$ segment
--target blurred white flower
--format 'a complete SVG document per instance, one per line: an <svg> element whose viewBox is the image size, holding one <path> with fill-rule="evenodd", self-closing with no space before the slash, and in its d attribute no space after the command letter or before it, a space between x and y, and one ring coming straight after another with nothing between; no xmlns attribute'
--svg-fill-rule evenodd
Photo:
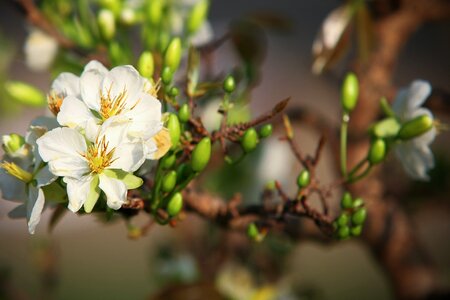
<svg viewBox="0 0 450 300"><path fill-rule="evenodd" d="M56 40L52 37L38 29L33 28L27 38L24 47L25 56L26 64L31 70L36 71L44 71L48 69L54 60L58 50L58 44Z"/></svg>
<svg viewBox="0 0 450 300"><path fill-rule="evenodd" d="M56 92L63 90L59 87L66 87L66 93L57 117L58 122L63 126L67 126L84 132L90 141L94 141L101 129L101 125L110 120L114 119L113 123L126 123L127 133L126 138L130 141L144 144L145 158L150 159L158 159L167 152L170 147L170 138L167 130L163 126L160 101L155 98L154 89L148 80L139 75L138 71L130 65L116 67L109 71L100 63L92 60L85 68L79 79L79 89L71 88L72 84L76 81L73 76L57 77L61 80L54 83Z"/></svg>
<svg viewBox="0 0 450 300"><path fill-rule="evenodd" d="M119 209L126 200L127 186L125 182L117 178L114 172L107 172L111 170L121 170L127 172L134 172L141 166L145 159L142 144L125 142L125 137L128 124L110 120L102 126L101 130L94 143L89 143L81 133L74 129L65 127L53 129L37 140L39 152L43 160L48 163L50 172L55 175L64 177L64 181L67 185L67 192L69 199L69 209L75 213L85 204L85 212L90 212L94 206L99 196L99 188L106 194L107 204L110 208Z"/></svg>
<svg viewBox="0 0 450 300"><path fill-rule="evenodd" d="M434 140L436 136L436 128L433 126L430 130L423 134L410 140L404 141L395 146L395 151L396 155L401 162L405 170L412 178L420 180L429 180L428 170L434 167L434 159L433 154L430 149L430 145ZM426 115L433 119L433 114L427 109L420 106L424 103L431 92L431 86L427 81L417 80L412 82L409 87L399 91L393 105L393 109L399 120L403 123L419 116Z"/></svg>

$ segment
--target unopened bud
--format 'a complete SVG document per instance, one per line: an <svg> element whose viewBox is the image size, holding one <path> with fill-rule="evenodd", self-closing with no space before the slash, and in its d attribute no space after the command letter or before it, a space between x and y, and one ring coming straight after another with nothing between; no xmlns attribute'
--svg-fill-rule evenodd
<svg viewBox="0 0 450 300"><path fill-rule="evenodd" d="M352 204L352 208L358 208L364 205L364 200L360 197L359 197L355 199L354 200Z"/></svg>
<svg viewBox="0 0 450 300"><path fill-rule="evenodd" d="M359 208L353 213L352 218L352 223L355 225L363 225L365 221L367 216L367 212L365 208Z"/></svg>
<svg viewBox="0 0 450 300"><path fill-rule="evenodd" d="M259 231L257 227L254 223L250 223L247 228L247 233L248 237L252 239L253 240L257 239L259 235Z"/></svg>
<svg viewBox="0 0 450 300"><path fill-rule="evenodd" d="M347 209L352 208L353 204L353 202L351 194L349 192L345 192L342 197L341 200L341 206L343 209Z"/></svg>
<svg viewBox="0 0 450 300"><path fill-rule="evenodd" d="M199 29L206 19L209 7L209 0L200 0L195 4L190 13L187 22L187 30L189 34L193 34L194 33Z"/></svg>
<svg viewBox="0 0 450 300"><path fill-rule="evenodd" d="M266 124L262 126L259 133L262 138L266 138L270 136L271 136L272 132L273 132L273 128L272 124Z"/></svg>
<svg viewBox="0 0 450 300"><path fill-rule="evenodd" d="M223 88L226 93L232 93L235 89L235 81L233 76L229 75L228 75L223 82Z"/></svg>
<svg viewBox="0 0 450 300"><path fill-rule="evenodd" d="M258 144L259 140L258 135L255 129L253 128L249 128L244 134L241 141L241 145L245 153L248 153L254 150Z"/></svg>
<svg viewBox="0 0 450 300"><path fill-rule="evenodd" d="M347 213L343 213L337 218L336 222L338 226L346 226L348 223L350 219L348 214Z"/></svg>
<svg viewBox="0 0 450 300"><path fill-rule="evenodd" d="M167 208L167 213L172 217L173 217L179 214L183 206L183 199L181 193L175 193L169 201Z"/></svg>
<svg viewBox="0 0 450 300"><path fill-rule="evenodd" d="M373 126L373 131L374 135L380 138L384 138L395 137L398 133L400 129L400 125L396 119L394 118L387 118L377 123Z"/></svg>
<svg viewBox="0 0 450 300"><path fill-rule="evenodd" d="M179 120L183 123L186 123L190 118L190 110L188 104L186 104L186 103L182 105L179 110L178 113Z"/></svg>
<svg viewBox="0 0 450 300"><path fill-rule="evenodd" d="M369 163L373 165L377 164L383 161L386 155L386 144L384 140L382 139L377 139L372 142L372 143L369 150L368 159Z"/></svg>
<svg viewBox="0 0 450 300"><path fill-rule="evenodd" d="M120 20L123 24L128 25L130 26L135 24L137 21L137 17L135 12L132 8L126 7L128 8L124 8L120 13Z"/></svg>
<svg viewBox="0 0 450 300"><path fill-rule="evenodd" d="M310 173L308 170L304 169L305 170L302 170L298 176L297 180L297 184L299 188L303 188L309 185L310 181Z"/></svg>
<svg viewBox="0 0 450 300"><path fill-rule="evenodd" d="M348 73L345 78L342 87L341 103L343 108L347 113L352 111L355 107L357 103L359 92L359 85L358 80L355 74L353 73Z"/></svg>
<svg viewBox="0 0 450 300"><path fill-rule="evenodd" d="M162 79L163 84L168 85L171 83L173 77L173 73L171 69L167 66L163 68L161 76L161 81Z"/></svg>
<svg viewBox="0 0 450 300"><path fill-rule="evenodd" d="M194 172L199 172L203 170L209 162L211 154L211 140L207 137L205 137L197 144L192 153L192 163L191 167Z"/></svg>
<svg viewBox="0 0 450 300"><path fill-rule="evenodd" d="M426 115L421 115L403 124L399 132L397 137L400 139L404 140L408 140L419 136L425 133L430 130L433 126L433 120L430 116Z"/></svg>
<svg viewBox="0 0 450 300"><path fill-rule="evenodd" d="M167 128L169 131L170 136L172 144L172 145L171 149L175 149L178 145L180 137L180 132L181 130L179 121L177 116L176 115L171 113L169 116L167 124Z"/></svg>
<svg viewBox="0 0 450 300"><path fill-rule="evenodd" d="M352 227L350 231L351 235L354 236L360 236L362 232L363 228L363 226L359 225L358 226Z"/></svg>
<svg viewBox="0 0 450 300"><path fill-rule="evenodd" d="M151 24L154 25L158 25L160 22L163 14L164 4L165 0L153 0L148 2L147 13L148 18Z"/></svg>
<svg viewBox="0 0 450 300"><path fill-rule="evenodd" d="M13 133L14 134L6 135L2 136L2 141L5 152L9 154L12 154L19 150L25 143L25 139L21 136Z"/></svg>
<svg viewBox="0 0 450 300"><path fill-rule="evenodd" d="M176 158L175 154L169 154L171 155L166 155L162 158L160 163L161 163L163 168L165 169L169 169L175 164Z"/></svg>
<svg viewBox="0 0 450 300"><path fill-rule="evenodd" d="M170 88L168 94L171 97L176 97L179 93L179 89L176 87L174 86Z"/></svg>
<svg viewBox="0 0 450 300"><path fill-rule="evenodd" d="M38 107L45 106L47 102L45 95L41 91L34 87L25 83L17 81L9 81L4 84L5 90L10 97L14 100L20 103L32 106Z"/></svg>
<svg viewBox="0 0 450 300"><path fill-rule="evenodd" d="M176 184L177 177L177 173L173 170L171 171L170 171L163 177L161 189L165 192L171 192L174 188Z"/></svg>
<svg viewBox="0 0 450 300"><path fill-rule="evenodd" d="M339 239L346 239L348 238L350 234L350 230L349 226L345 225L346 226L339 226L338 229L337 234Z"/></svg>
<svg viewBox="0 0 450 300"><path fill-rule="evenodd" d="M154 62L152 53L149 51L144 51L139 58L138 63L138 68L139 72L142 76L146 78L150 78L153 76L154 68Z"/></svg>
<svg viewBox="0 0 450 300"><path fill-rule="evenodd" d="M107 9L101 9L98 15L98 25L101 33L104 39L108 41L112 39L114 37L116 30L115 22L115 18L113 12Z"/></svg>
<svg viewBox="0 0 450 300"><path fill-rule="evenodd" d="M165 53L164 62L165 66L169 67L172 71L176 71L178 68L180 63L182 51L181 46L181 41L179 37L172 39L167 48Z"/></svg>

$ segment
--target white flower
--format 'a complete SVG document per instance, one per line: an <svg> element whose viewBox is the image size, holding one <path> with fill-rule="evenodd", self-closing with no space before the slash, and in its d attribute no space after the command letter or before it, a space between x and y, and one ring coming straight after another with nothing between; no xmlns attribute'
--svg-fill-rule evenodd
<svg viewBox="0 0 450 300"><path fill-rule="evenodd" d="M127 123L127 133L126 138L130 141L144 143L145 158L150 159L157 159L164 155L170 147L170 139L167 131L163 126L161 110L161 103L152 94L152 88L148 80L139 75L136 69L129 65L116 67L109 71L100 63L92 60L86 67L79 79L79 89L68 88L57 115L57 119L60 124L84 132L89 140L94 141L103 123L114 119L113 123ZM71 86L76 80L72 77L60 78L57 85L62 87Z"/></svg>
<svg viewBox="0 0 450 300"><path fill-rule="evenodd" d="M395 152L402 164L405 170L412 178L420 180L429 180L428 170L434 167L434 159L433 154L430 149L430 145L436 137L436 128L433 126L429 131L415 138L396 145ZM412 82L409 88L400 90L393 104L393 109L400 122L404 123L419 116L426 115L433 119L433 115L428 109L421 107L431 92L431 86L427 81L417 80Z"/></svg>
<svg viewBox="0 0 450 300"><path fill-rule="evenodd" d="M99 134L94 143L89 143L82 134L75 129L65 127L53 129L37 140L39 152L43 160L48 163L51 173L62 177L67 186L67 190L69 201L68 209L76 213L84 204L86 212L90 212L94 206L99 196L98 186L105 194L109 208L119 209L126 200L127 188L126 183L116 177L114 170L121 170L127 172L135 172L145 160L142 143L122 143L128 125L112 120L103 125Z"/></svg>
<svg viewBox="0 0 450 300"><path fill-rule="evenodd" d="M32 29L31 33L28 36L24 46L25 58L27 66L34 71L43 71L47 70L53 61L57 53L58 49L58 44L56 40L52 37L45 33L37 29Z"/></svg>

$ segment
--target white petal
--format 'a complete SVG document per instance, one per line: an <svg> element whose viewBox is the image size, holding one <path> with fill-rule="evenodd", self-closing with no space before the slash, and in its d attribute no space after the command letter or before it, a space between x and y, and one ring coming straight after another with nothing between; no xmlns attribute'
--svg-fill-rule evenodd
<svg viewBox="0 0 450 300"><path fill-rule="evenodd" d="M117 179L111 178L103 174L100 174L100 181L99 185L101 189L106 194L107 200L107 204L110 208L118 210L126 201L127 191L125 184L121 181Z"/></svg>
<svg viewBox="0 0 450 300"><path fill-rule="evenodd" d="M33 126L43 127L47 128L47 131L51 130L55 128L59 127L59 125L55 117L54 117L40 116L42 117L38 117L32 121L30 125Z"/></svg>
<svg viewBox="0 0 450 300"><path fill-rule="evenodd" d="M121 144L115 148L114 152L113 159L115 159L112 164L107 168L111 169L119 169L123 170L127 172L133 172L137 170L145 161L144 150L144 146L142 142L138 142L136 143L127 143Z"/></svg>
<svg viewBox="0 0 450 300"><path fill-rule="evenodd" d="M29 195L27 205L27 211L28 229L30 234L34 234L36 226L39 223L44 206L45 202L44 192L42 190L32 186L33 185L29 185Z"/></svg>
<svg viewBox="0 0 450 300"><path fill-rule="evenodd" d="M104 75L104 74L108 73L108 70L103 64L96 60L92 60L86 65L83 72L94 70L99 73Z"/></svg>
<svg viewBox="0 0 450 300"><path fill-rule="evenodd" d="M411 84L409 88L408 99L408 108L411 110L418 107L422 105L431 93L431 86L427 81L421 80L416 80L411 83Z"/></svg>
<svg viewBox="0 0 450 300"><path fill-rule="evenodd" d="M12 219L16 219L25 218L27 217L27 212L26 203L25 203L16 207L9 212L8 213L8 217Z"/></svg>
<svg viewBox="0 0 450 300"><path fill-rule="evenodd" d="M85 130L87 125L88 120L92 119L96 119L84 102L72 96L68 96L63 102L61 106L60 111L57 116L57 120L61 126L65 126L79 130Z"/></svg>
<svg viewBox="0 0 450 300"><path fill-rule="evenodd" d="M132 120L130 124L129 130L129 134L134 137L141 137L144 139L148 139L154 135L161 130L163 124L161 121L161 103L157 99L146 93L140 93L139 97L139 101L137 105L131 110L125 114Z"/></svg>
<svg viewBox="0 0 450 300"><path fill-rule="evenodd" d="M101 130L101 125L97 124L97 119L93 118L87 120L85 130L85 135L88 140L92 142L95 142L98 135L100 134Z"/></svg>
<svg viewBox="0 0 450 300"><path fill-rule="evenodd" d="M92 69L85 70L82 74L80 78L80 87L81 97L84 102L89 108L99 112L100 106L100 99L101 83L103 79L104 75L103 71L94 68L90 68Z"/></svg>
<svg viewBox="0 0 450 300"><path fill-rule="evenodd" d="M58 95L62 95L63 97L64 98L68 96L72 96L77 97L80 95L80 78L72 73L65 72L63 73L62 73L53 81L51 89L53 91Z"/></svg>
<svg viewBox="0 0 450 300"><path fill-rule="evenodd" d="M76 212L83 206L87 199L89 194L91 181L92 181L92 176L88 175L78 179L66 177L62 180L67 183L67 192L69 200L68 208L73 212Z"/></svg>
<svg viewBox="0 0 450 300"><path fill-rule="evenodd" d="M395 114L395 115L399 117L401 121L406 121L406 115L408 112L408 90L409 89L405 88L399 90L395 99L392 105L392 108Z"/></svg>
<svg viewBox="0 0 450 300"><path fill-rule="evenodd" d="M427 171L434 166L434 159L432 153L428 147L422 148L418 148L411 142L406 142L399 145L395 148L395 152L397 156L401 162L406 172L413 178L419 180L429 180L429 176L427 175Z"/></svg>
<svg viewBox="0 0 450 300"><path fill-rule="evenodd" d="M115 148L126 140L126 136L129 125L129 121L121 116L114 116L106 121L106 122L101 125L100 131L98 135L100 138L105 137L108 144L108 150Z"/></svg>
<svg viewBox="0 0 450 300"><path fill-rule="evenodd" d="M8 174L4 169L0 168L0 189L2 193L2 198L6 200L20 201L24 201L27 199L26 190L26 184L15 177Z"/></svg>
<svg viewBox="0 0 450 300"><path fill-rule="evenodd" d="M56 176L50 172L49 167L50 166L46 165L35 175L34 179L37 181L37 187L39 188L50 184L57 179L57 176Z"/></svg>
<svg viewBox="0 0 450 300"><path fill-rule="evenodd" d="M102 91L104 95L109 94L112 99L116 98L125 91L126 93L125 107L130 108L136 105L137 101L139 100L138 96L141 91L143 91L145 82L143 78L139 74L137 70L133 67L129 65L114 67L105 77L102 83Z"/></svg>

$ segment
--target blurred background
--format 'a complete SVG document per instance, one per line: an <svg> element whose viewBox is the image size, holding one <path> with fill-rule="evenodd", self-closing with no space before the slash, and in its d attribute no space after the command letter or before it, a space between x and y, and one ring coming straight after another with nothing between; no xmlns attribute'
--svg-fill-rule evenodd
<svg viewBox="0 0 450 300"><path fill-rule="evenodd" d="M387 275L372 257L370 250L356 239L342 242L325 244L304 240L296 242L280 234L270 234L263 243L251 244L243 234L225 231L191 214L176 228L154 225L143 238L137 240L129 239L127 227L122 219L105 225L95 216L79 216L68 213L50 234L47 229L51 211L45 212L35 235L28 235L25 220L10 220L6 214L16 205L8 201L0 200L0 289L20 299L250 299L251 291L260 291L261 299L275 290L285 291L283 299L393 299L393 292ZM276 101L291 96L290 108L306 107L334 122L339 122L339 85L346 68L345 64L322 76L314 76L311 71L312 58L311 49L314 38L327 14L342 2L333 0L307 1L216 0L212 2L209 18L215 36L223 35L232 21L250 14L271 12L289 20L290 29L282 31L266 31L267 52L263 65L259 84L252 94L252 113L257 115L270 109ZM436 265L443 283L450 288L450 214L448 194L444 193L448 178L448 133L442 133L434 150L437 157L442 157L444 173L437 173L443 183L441 193L435 192L428 198L430 185L415 185L417 193L404 200L424 247ZM448 91L450 63L450 22L427 23L414 34L401 54L394 76L395 86L404 86L418 78L429 80L433 87ZM29 28L22 13L14 1L0 1L0 77L26 81L47 92L51 83L50 73L34 72L27 68L24 61L23 46ZM32 119L45 113L44 109L30 109L0 98L0 134L23 133ZM246 182L248 193L257 196L261 183L256 180L265 176L256 174L257 170L270 171L275 159L261 151L243 165L247 175L254 178L254 182ZM214 68L217 72L226 71L233 60L233 50L225 44L216 56ZM302 149L309 150L314 149L318 133L303 127L300 131ZM296 164L290 164L290 168L284 168L286 184L295 185ZM238 184L224 185L222 193L232 195L240 188ZM182 296L164 296L164 291L176 285ZM286 155L285 162L295 161L282 145L276 154ZM333 178L336 174L329 174L326 162L320 169L325 177ZM430 200L430 204L425 205L416 199L420 197ZM136 223L146 223L145 218L137 217ZM330 161L333 153L327 153L326 161ZM210 183L212 190L219 184ZM252 169L251 163L261 166Z"/></svg>

